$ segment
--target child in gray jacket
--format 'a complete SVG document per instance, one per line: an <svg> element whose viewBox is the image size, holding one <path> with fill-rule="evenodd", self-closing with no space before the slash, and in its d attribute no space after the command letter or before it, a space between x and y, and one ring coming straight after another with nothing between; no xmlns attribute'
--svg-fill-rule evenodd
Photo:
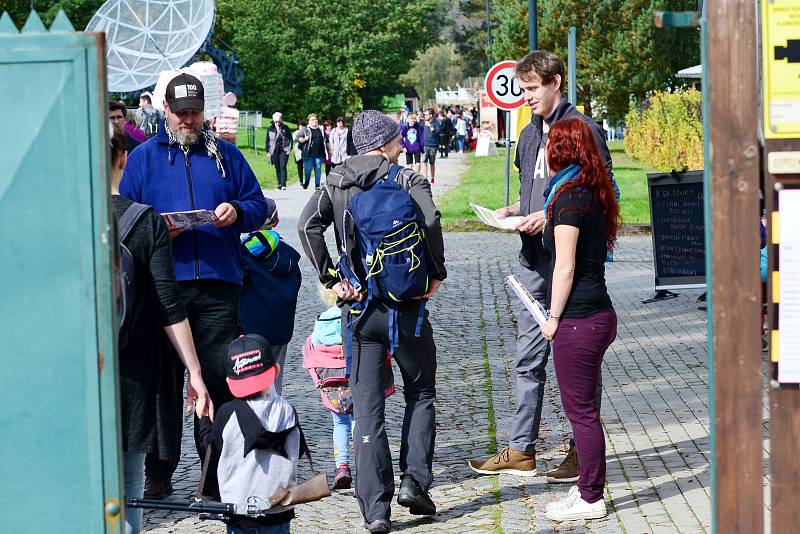
<svg viewBox="0 0 800 534"><path fill-rule="evenodd" d="M251 334L239 337L228 345L226 359L227 380L231 393L237 398L220 407L213 423L206 417L201 421L200 435L204 447L211 447L212 459L219 461L217 471L221 501L243 505L255 499L266 501L281 489L296 485L298 459L305 445L295 410L290 403L282 398L272 386L281 369L274 359L269 343L261 336ZM289 533L290 522L294 517L293 506L275 506L259 517L235 516L227 521L229 534L241 534L254 531L278 534Z"/></svg>

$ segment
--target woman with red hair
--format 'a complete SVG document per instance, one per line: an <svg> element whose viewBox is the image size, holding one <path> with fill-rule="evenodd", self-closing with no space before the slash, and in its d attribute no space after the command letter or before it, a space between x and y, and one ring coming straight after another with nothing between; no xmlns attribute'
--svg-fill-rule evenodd
<svg viewBox="0 0 800 534"><path fill-rule="evenodd" d="M605 352L616 336L617 318L606 288L604 264L608 249L615 244L620 221L619 210L614 190L590 130L581 119L566 119L551 125L546 150L547 160L551 175L550 183L545 191L543 243L551 256L551 283L549 289L550 317L541 328L543 336L552 342L555 369L564 411L572 425L579 461L579 476L577 486L572 488L565 499L548 504L545 516L556 521L601 518L607 514L603 496L606 469L604 435L600 420L597 390L600 385L602 360Z"/></svg>

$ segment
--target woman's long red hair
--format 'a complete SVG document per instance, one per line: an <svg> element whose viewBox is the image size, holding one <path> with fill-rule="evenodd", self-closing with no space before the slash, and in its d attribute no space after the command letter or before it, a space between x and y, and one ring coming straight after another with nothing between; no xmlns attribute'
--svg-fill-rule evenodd
<svg viewBox="0 0 800 534"><path fill-rule="evenodd" d="M577 178L565 183L557 193L548 207L547 219L552 220L552 210L556 199L565 192L577 188L583 188L590 191L593 204L598 207L603 217L606 237L610 249L615 244L621 220L614 189L600 155L593 134L584 121L578 118L571 118L558 121L550 127L547 145L547 164L551 171L559 172L573 163L581 165L581 171Z"/></svg>

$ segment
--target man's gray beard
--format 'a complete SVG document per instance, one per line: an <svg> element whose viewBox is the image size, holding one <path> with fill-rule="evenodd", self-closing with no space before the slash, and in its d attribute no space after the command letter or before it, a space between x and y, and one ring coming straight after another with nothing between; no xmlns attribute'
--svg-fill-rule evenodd
<svg viewBox="0 0 800 534"><path fill-rule="evenodd" d="M174 133L175 137L181 145L186 146L194 145L198 143L202 135L202 131L187 131L179 129Z"/></svg>

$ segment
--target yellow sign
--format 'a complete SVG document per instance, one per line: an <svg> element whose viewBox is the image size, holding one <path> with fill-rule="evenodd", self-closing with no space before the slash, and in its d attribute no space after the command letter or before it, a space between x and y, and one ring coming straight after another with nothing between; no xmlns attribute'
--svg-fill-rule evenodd
<svg viewBox="0 0 800 534"><path fill-rule="evenodd" d="M762 0L762 34L764 131L766 138L778 139L783 138L800 138L800 0Z"/></svg>
<svg viewBox="0 0 800 534"><path fill-rule="evenodd" d="M522 129L530 123L532 118L532 114L530 106L524 105L516 109L517 116L516 127L516 138L518 142ZM515 162L516 160L516 153L519 145L517 141L515 144L515 151L513 155Z"/></svg>

